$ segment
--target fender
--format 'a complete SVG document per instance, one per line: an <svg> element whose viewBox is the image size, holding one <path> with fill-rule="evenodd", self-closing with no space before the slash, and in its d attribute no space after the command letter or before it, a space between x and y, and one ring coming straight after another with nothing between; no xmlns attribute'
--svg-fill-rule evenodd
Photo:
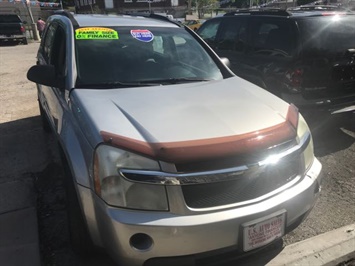
<svg viewBox="0 0 355 266"><path fill-rule="evenodd" d="M79 129L74 131L74 126L72 122L72 119L68 118L68 114L64 114L62 122L63 124L59 133L58 137L60 144L70 168L75 182L83 186L88 188L92 188L92 182L90 176L90 167L92 159L93 153L93 149L87 141L85 137ZM85 158L85 154L91 154L90 158Z"/></svg>
<svg viewBox="0 0 355 266"><path fill-rule="evenodd" d="M62 156L62 163L66 163L71 173L74 183L74 185L83 217L86 223L88 231L90 232L90 236L95 246L102 247L103 243L99 231L96 216L96 212L93 199L94 192L91 189L91 179L89 175L88 166L84 157L81 148L82 148L81 143L74 132L72 127L68 126L64 126L64 130L60 134L60 138L58 135L60 155ZM91 149L85 138L80 138L86 142L86 147ZM92 217L92 219L88 219L88 217Z"/></svg>

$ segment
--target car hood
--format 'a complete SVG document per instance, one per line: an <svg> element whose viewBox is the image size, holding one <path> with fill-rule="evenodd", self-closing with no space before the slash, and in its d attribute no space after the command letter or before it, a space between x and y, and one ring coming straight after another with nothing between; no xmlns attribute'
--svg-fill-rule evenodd
<svg viewBox="0 0 355 266"><path fill-rule="evenodd" d="M250 151L275 145L294 137L296 131L290 127L286 117L290 106L277 97L254 85L238 77L233 77L224 80L173 85L102 90L84 89L74 89L71 93L71 107L80 127L93 147L102 142L107 142L122 148L135 151L165 161L179 161L206 158L210 156L225 156L232 153Z"/></svg>

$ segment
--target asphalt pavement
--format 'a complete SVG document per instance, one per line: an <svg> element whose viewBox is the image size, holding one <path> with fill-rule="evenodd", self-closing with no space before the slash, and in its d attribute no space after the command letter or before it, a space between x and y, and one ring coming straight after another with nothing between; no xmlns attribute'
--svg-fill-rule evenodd
<svg viewBox="0 0 355 266"><path fill-rule="evenodd" d="M37 218L36 201L36 193L30 178L22 178L20 179L2 180L0 184L0 264L6 266L37 266L41 265L40 256Z"/></svg>
<svg viewBox="0 0 355 266"><path fill-rule="evenodd" d="M40 266L41 262L38 232L38 226L36 204L36 196L37 196L32 176L24 175L17 178L7 178L1 181L0 186L0 259L1 265L10 266ZM350 260L355 259L355 223L337 229L287 246L276 254L270 253L266 255L272 256L267 261L266 265L308 265L312 266L321 265L331 266L340 264ZM265 255L256 257L252 265L265 265Z"/></svg>

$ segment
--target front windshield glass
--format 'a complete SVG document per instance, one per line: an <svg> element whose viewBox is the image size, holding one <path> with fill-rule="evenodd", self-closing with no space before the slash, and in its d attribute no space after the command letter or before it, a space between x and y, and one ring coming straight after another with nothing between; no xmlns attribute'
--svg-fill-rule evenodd
<svg viewBox="0 0 355 266"><path fill-rule="evenodd" d="M114 84L124 86L144 84L146 85L167 84L186 82L192 82L208 80L218 80L223 78L220 70L216 64L199 43L187 32L181 28L158 28L154 27L143 29L131 27L106 27L92 28L81 28L77 29L75 34L76 50L76 58L78 74L77 87L81 87L105 84Z"/></svg>

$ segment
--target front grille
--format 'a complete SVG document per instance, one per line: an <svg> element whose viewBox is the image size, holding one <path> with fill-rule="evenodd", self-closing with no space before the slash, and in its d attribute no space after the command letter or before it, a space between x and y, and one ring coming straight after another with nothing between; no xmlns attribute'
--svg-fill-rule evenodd
<svg viewBox="0 0 355 266"><path fill-rule="evenodd" d="M182 186L182 189L186 204L192 208L207 208L243 202L254 199L269 193L281 187L291 181L299 175L301 167L301 161L298 155L293 158L289 158L281 161L276 164L271 164L263 166L256 166L242 174L237 179L211 183L186 185Z"/></svg>

